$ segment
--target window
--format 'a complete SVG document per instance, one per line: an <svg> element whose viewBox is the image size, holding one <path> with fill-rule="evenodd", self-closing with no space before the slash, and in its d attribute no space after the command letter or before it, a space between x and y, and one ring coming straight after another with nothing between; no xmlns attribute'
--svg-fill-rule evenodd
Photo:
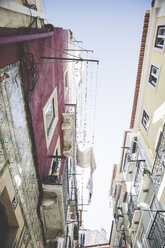
<svg viewBox="0 0 165 248"><path fill-rule="evenodd" d="M52 158L51 165L50 163L49 175L59 175L60 171L61 164L61 160L57 158ZM58 137L56 145L54 150L53 155L58 156L60 156L61 152L60 151L60 141L59 137Z"/></svg>
<svg viewBox="0 0 165 248"><path fill-rule="evenodd" d="M9 230L8 218L6 213L5 208L3 205L3 204L0 203L0 243L4 248L7 238L8 238Z"/></svg>
<svg viewBox="0 0 165 248"><path fill-rule="evenodd" d="M24 220L22 214L17 198L8 168L6 168L3 172L2 176L0 178L0 247L7 248L12 247L20 247L20 244L16 245L17 241L22 237L22 232L24 224ZM24 247L27 245L24 242L25 246Z"/></svg>
<svg viewBox="0 0 165 248"><path fill-rule="evenodd" d="M155 66L156 65L151 65L150 73L149 78L149 82L152 86L156 88L157 83L158 79L159 71L159 67Z"/></svg>
<svg viewBox="0 0 165 248"><path fill-rule="evenodd" d="M15 214L15 211L12 205L12 203L9 196L7 188L5 187L0 196L0 244L1 244L3 248L13 247L14 244L16 239L16 236L19 226L17 218Z"/></svg>
<svg viewBox="0 0 165 248"><path fill-rule="evenodd" d="M154 44L155 47L160 49L164 49L164 47L165 43L164 45L165 39L165 25L159 25L157 28L156 38L155 41L155 46Z"/></svg>
<svg viewBox="0 0 165 248"><path fill-rule="evenodd" d="M145 130L147 131L149 126L149 118L150 120L149 116L145 110L143 110L142 120L142 124Z"/></svg>
<svg viewBox="0 0 165 248"><path fill-rule="evenodd" d="M58 109L57 92L57 86L52 93L46 104L43 109L43 113L44 125L45 131L46 143L47 147L49 147L51 140L53 136L56 125L58 121Z"/></svg>
<svg viewBox="0 0 165 248"><path fill-rule="evenodd" d="M64 77L64 83L65 87L68 87L68 71L66 71Z"/></svg>
<svg viewBox="0 0 165 248"><path fill-rule="evenodd" d="M48 107L45 113L46 119L46 123L47 135L49 135L51 127L52 127L53 122L55 118L55 113L54 102L54 98L53 98L48 106Z"/></svg>
<svg viewBox="0 0 165 248"><path fill-rule="evenodd" d="M64 74L64 97L66 97L68 93L69 87L69 77L67 69Z"/></svg>

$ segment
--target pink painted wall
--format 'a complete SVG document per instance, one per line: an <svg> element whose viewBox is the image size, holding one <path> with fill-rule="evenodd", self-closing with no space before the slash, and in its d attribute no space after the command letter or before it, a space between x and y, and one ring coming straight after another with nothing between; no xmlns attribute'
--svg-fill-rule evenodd
<svg viewBox="0 0 165 248"><path fill-rule="evenodd" d="M40 77L37 83L31 99L31 110L36 143L38 155L38 159L39 171L42 181L47 177L49 169L51 164L51 159L47 156L53 155L57 140L60 135L60 142L62 146L62 114L64 111L64 78L65 62L56 63L58 62L55 60L50 60L40 59L40 56L64 57L62 51L67 45L67 32L61 28L54 28L54 36L40 40L29 42L27 46L28 51L32 52L35 57L35 61L38 62L37 66ZM46 143L44 126L43 113L43 109L51 95L57 85L58 110L59 119L54 132L49 148L47 150ZM47 62L55 62L53 63L45 63Z"/></svg>
<svg viewBox="0 0 165 248"><path fill-rule="evenodd" d="M35 136L38 158L39 173L42 181L44 181L48 174L49 168L50 170L51 160L48 156L53 154L56 144L58 136L60 136L61 150L62 153L62 114L64 111L64 78L63 78L66 65L64 62L57 63L54 60L50 60L47 62L54 62L56 63L47 63L46 64L47 60L40 59L41 56L63 57L62 49L67 48L68 31L61 28L54 28L54 35L50 37L26 42L24 45L25 51L32 53L39 73L39 79L34 90L32 94L30 105ZM57 85L58 104L58 108L59 119L55 130L53 136L52 140L48 149L47 149L46 145L44 125L43 114L43 109L53 91ZM19 44L9 44L11 45L0 46L0 55L1 53L0 68L1 68L15 62L19 60ZM7 29L0 29L0 36L7 34L13 35L17 34L18 30L14 29ZM26 88L27 78L24 70L22 74L23 80L24 89Z"/></svg>

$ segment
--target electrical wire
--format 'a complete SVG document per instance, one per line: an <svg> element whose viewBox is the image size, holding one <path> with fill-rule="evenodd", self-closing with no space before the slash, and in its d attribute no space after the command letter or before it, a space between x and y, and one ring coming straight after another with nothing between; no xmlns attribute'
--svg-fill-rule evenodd
<svg viewBox="0 0 165 248"><path fill-rule="evenodd" d="M25 96L27 99L29 103L31 99L31 96L35 87L37 82L38 82L39 78L39 74L37 69L36 64L34 60L33 54L30 52L25 52L24 47L22 46L20 46L20 50L21 62L23 63L24 69L26 73L26 77L28 78L28 82L26 86L27 86Z"/></svg>
<svg viewBox="0 0 165 248"><path fill-rule="evenodd" d="M86 68L86 82L84 96L84 107L83 122L83 146L85 146L87 134L87 109L88 105L87 107L88 103L88 71L89 65L88 67L88 63L87 61Z"/></svg>
<svg viewBox="0 0 165 248"><path fill-rule="evenodd" d="M93 129L92 140L92 144L94 144L94 140L95 126L96 111L96 107L97 95L98 81L98 64L97 62L96 76L96 82L95 93L94 106L93 110L94 109L93 124Z"/></svg>
<svg viewBox="0 0 165 248"><path fill-rule="evenodd" d="M79 41L73 36L72 35L73 39L73 42L83 43L83 41Z"/></svg>
<svg viewBox="0 0 165 248"><path fill-rule="evenodd" d="M79 59L81 57L77 56L76 56L72 54L62 51L64 50L59 50L55 48L53 48L49 46L45 45L41 45L42 47L49 48L58 52L60 52L67 55L74 57ZM74 62L75 62L75 61L74 60Z"/></svg>
<svg viewBox="0 0 165 248"><path fill-rule="evenodd" d="M90 85L89 85L90 87L89 92L90 90L89 99L89 140L91 141L92 126L93 122L92 124L93 112L93 94L94 92L93 87L94 89L93 80L93 64L92 62L90 73Z"/></svg>
<svg viewBox="0 0 165 248"><path fill-rule="evenodd" d="M74 44L71 42L64 40L62 40L68 44L70 44L83 50L84 52L85 50L88 54L88 52L89 51L84 48Z"/></svg>
<svg viewBox="0 0 165 248"><path fill-rule="evenodd" d="M76 61L56 61L50 62L46 61L48 62L36 62L36 64L49 64L62 63L67 62L68 63L72 63Z"/></svg>

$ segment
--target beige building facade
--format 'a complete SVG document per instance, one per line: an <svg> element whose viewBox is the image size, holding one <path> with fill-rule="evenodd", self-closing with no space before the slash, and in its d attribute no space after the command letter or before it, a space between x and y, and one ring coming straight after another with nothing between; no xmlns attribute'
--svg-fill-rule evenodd
<svg viewBox="0 0 165 248"><path fill-rule="evenodd" d="M142 38L139 60L133 107L131 119L130 129L125 132L123 142L123 149L121 157L121 163L114 167L114 174L112 179L111 194L113 200L114 218L114 223L112 229L111 243L112 247L129 247L138 248L145 247L149 248L152 247L157 248L164 247L165 243L164 229L165 221L165 205L164 172L165 130L164 126L165 122L165 98L164 94L165 86L164 82L165 70L165 53L164 49L165 43L165 1L156 0L152 2L152 8L145 14Z"/></svg>

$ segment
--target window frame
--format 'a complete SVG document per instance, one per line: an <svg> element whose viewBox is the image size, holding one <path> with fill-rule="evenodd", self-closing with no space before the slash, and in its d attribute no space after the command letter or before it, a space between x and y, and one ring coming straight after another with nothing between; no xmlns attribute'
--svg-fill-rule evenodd
<svg viewBox="0 0 165 248"><path fill-rule="evenodd" d="M144 132L148 132L149 125L150 121L150 117L148 113L145 109L143 109L141 123L142 125L144 130L146 131ZM144 124L144 111L148 117L148 120L146 124Z"/></svg>
<svg viewBox="0 0 165 248"><path fill-rule="evenodd" d="M149 77L148 82L150 86L154 89L156 89L158 84L159 77L160 71L160 66L157 65L153 63L151 63L150 68ZM153 82L152 82L151 77L153 77L157 80L156 81L155 83ZM157 73L155 74L153 73L153 69L154 67L157 71Z"/></svg>
<svg viewBox="0 0 165 248"><path fill-rule="evenodd" d="M51 118L48 124L47 123L47 117L46 120L46 126L47 130L45 131L47 131L47 135L49 136L50 130L53 124L53 122L55 118L55 111L54 102L54 98L53 97L46 111L45 112L46 117L47 116L49 111L50 105L52 108Z"/></svg>
<svg viewBox="0 0 165 248"><path fill-rule="evenodd" d="M165 35L161 35L159 34L159 30L162 26L165 30L165 22L159 22L156 27L155 36L154 45L154 49L159 52L163 53L164 52L165 44ZM163 45L157 45L157 40L159 39L164 39L164 41Z"/></svg>
<svg viewBox="0 0 165 248"><path fill-rule="evenodd" d="M44 129L45 131L46 144L47 148L48 148L50 144L56 127L58 120L58 107L57 90L57 86L53 91L51 95L47 101L47 102L44 107L43 110ZM46 112L47 112L49 107L53 102L53 108L54 114L49 123L49 125L47 125Z"/></svg>

